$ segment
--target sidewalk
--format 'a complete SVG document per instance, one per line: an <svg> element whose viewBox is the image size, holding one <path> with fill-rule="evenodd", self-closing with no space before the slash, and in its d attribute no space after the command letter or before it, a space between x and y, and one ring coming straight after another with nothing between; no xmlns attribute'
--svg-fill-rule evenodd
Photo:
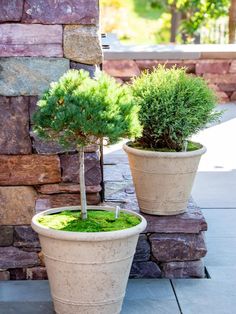
<svg viewBox="0 0 236 314"><path fill-rule="evenodd" d="M209 228L206 234L208 246L208 253L205 259L206 267L211 279L183 279L169 280L165 279L139 280L130 280L128 286L124 304L122 314L175 314L179 313L188 314L236 314L236 267L234 263L236 259L236 130L236 104L228 104L220 107L227 110L224 114L221 124L206 129L194 138L207 146L208 152L202 159L193 190L193 197L197 204L203 209ZM0 283L0 314L53 314L52 305L47 281L12 281ZM130 207L135 200L134 191L130 188L131 180L127 158L121 148L121 144L117 144L104 151L106 195L107 200L111 201L120 202L124 196L124 190L130 194Z"/></svg>

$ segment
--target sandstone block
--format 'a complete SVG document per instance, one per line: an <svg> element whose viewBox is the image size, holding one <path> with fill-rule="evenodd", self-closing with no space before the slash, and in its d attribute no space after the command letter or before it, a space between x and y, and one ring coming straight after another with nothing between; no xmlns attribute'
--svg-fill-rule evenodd
<svg viewBox="0 0 236 314"><path fill-rule="evenodd" d="M219 92L220 90L219 86L215 84L208 84L209 89L210 88L215 92Z"/></svg>
<svg viewBox="0 0 236 314"><path fill-rule="evenodd" d="M236 101L236 91L234 91L230 98L231 101Z"/></svg>
<svg viewBox="0 0 236 314"><path fill-rule="evenodd" d="M39 261L37 253L33 252L26 252L17 248L13 247L0 247L0 268L4 269L21 268L27 267L31 267L39 265Z"/></svg>
<svg viewBox="0 0 236 314"><path fill-rule="evenodd" d="M29 134L29 126L28 103L28 99L25 97L5 97L0 96L0 154L30 154L32 149Z"/></svg>
<svg viewBox="0 0 236 314"><path fill-rule="evenodd" d="M97 153L85 153L85 181L86 185L91 186L99 185L101 182L101 170L99 156ZM64 182L79 183L79 161L78 154L74 154L68 155L69 154L65 155L61 155L60 158L62 170L62 181Z"/></svg>
<svg viewBox="0 0 236 314"><path fill-rule="evenodd" d="M31 224L31 218L33 217L35 204L36 194L35 190L31 187L19 186L21 187L0 187L0 209L1 207L0 224L3 225L12 225Z"/></svg>
<svg viewBox="0 0 236 314"><path fill-rule="evenodd" d="M44 267L34 267L30 268L27 268L26 271L26 279L31 280L46 280L48 279L47 274L46 268Z"/></svg>
<svg viewBox="0 0 236 314"><path fill-rule="evenodd" d="M3 281L10 280L10 272L6 270L0 270L0 281Z"/></svg>
<svg viewBox="0 0 236 314"><path fill-rule="evenodd" d="M205 277L204 264L202 260L199 260L195 261L174 262L163 263L161 264L162 274L163 277L171 279L176 278L203 278Z"/></svg>
<svg viewBox="0 0 236 314"><path fill-rule="evenodd" d="M160 216L144 215L148 223L145 232L152 233L184 233L191 234L191 233L195 234L201 231L207 231L207 224L205 219L202 213L200 208L195 205L192 201L189 201L187 209L185 213L179 215L169 216Z"/></svg>
<svg viewBox="0 0 236 314"><path fill-rule="evenodd" d="M204 239L203 233L195 234L160 234L156 233L150 236L151 247L152 253L156 260L161 262L178 261L185 261L198 260L206 255L207 251Z"/></svg>
<svg viewBox="0 0 236 314"><path fill-rule="evenodd" d="M48 57L63 57L62 42L62 25L43 25L37 24L33 25L21 24L16 24L10 23L8 24L0 24L0 57L34 56L35 57L39 56Z"/></svg>
<svg viewBox="0 0 236 314"><path fill-rule="evenodd" d="M232 92L236 91L236 82L234 83L219 83L218 85L221 91L223 91L227 93L228 92Z"/></svg>
<svg viewBox="0 0 236 314"><path fill-rule="evenodd" d="M7 96L30 95L39 95L47 89L52 81L57 81L69 68L69 60L62 58L41 58L19 57L13 57L11 58L0 58L0 72L1 76L0 85L0 95Z"/></svg>
<svg viewBox="0 0 236 314"><path fill-rule="evenodd" d="M138 243L137 244L136 251L134 257L134 262L147 261L150 259L150 252L151 254L150 245L148 242L147 237L145 234L141 234L139 237Z"/></svg>
<svg viewBox="0 0 236 314"><path fill-rule="evenodd" d="M89 65L76 62L71 61L70 64L70 68L73 69L80 70L84 70L88 72L89 72L90 76L90 77L94 77L96 69L96 66L92 65Z"/></svg>
<svg viewBox="0 0 236 314"><path fill-rule="evenodd" d="M21 155L14 156L0 155L0 185L33 185L49 183L56 183L61 181L60 161L58 156L32 155Z"/></svg>
<svg viewBox="0 0 236 314"><path fill-rule="evenodd" d="M158 60L136 60L136 63L138 67L141 71L147 70L151 71L158 66L159 62Z"/></svg>
<svg viewBox="0 0 236 314"><path fill-rule="evenodd" d="M70 193L80 193L80 185L78 184L70 184L62 183L60 184L53 184L41 185L37 187L37 191L40 193L45 194L51 194ZM86 186L86 192L89 193L97 193L101 191L101 186L99 185L95 186Z"/></svg>
<svg viewBox="0 0 236 314"><path fill-rule="evenodd" d="M65 57L69 59L80 63L91 64L102 64L102 52L100 39L100 35L98 32L98 28L95 26L71 25L67 25L64 29L64 53Z"/></svg>
<svg viewBox="0 0 236 314"><path fill-rule="evenodd" d="M207 80L209 83L214 84L234 84L236 80L236 74L227 74L223 75L219 74L209 74L207 73L203 75L203 78Z"/></svg>
<svg viewBox="0 0 236 314"><path fill-rule="evenodd" d="M222 91L217 91L219 92L215 92L217 98L219 103L225 103L229 102L229 98L227 94L226 93Z"/></svg>
<svg viewBox="0 0 236 314"><path fill-rule="evenodd" d="M147 261L149 262L133 262L131 269L130 276L130 278L136 278L134 279L143 278L160 278L161 276L161 271L159 267L156 263L152 261Z"/></svg>
<svg viewBox="0 0 236 314"><path fill-rule="evenodd" d="M50 203L50 207L52 208L70 206L75 206L80 205L80 194L78 193L74 193L72 194L64 194L40 195L40 198L43 199L43 198L48 200ZM100 203L100 197L99 193L87 193L86 195L87 197L87 201L88 205L96 205Z"/></svg>
<svg viewBox="0 0 236 314"><path fill-rule="evenodd" d="M231 63L229 70L229 73L233 73L231 74L236 73L236 60L233 60Z"/></svg>
<svg viewBox="0 0 236 314"><path fill-rule="evenodd" d="M31 248L40 248L40 246L39 239L37 233L30 227L32 226L15 226L14 229L14 244L12 244L16 247Z"/></svg>
<svg viewBox="0 0 236 314"><path fill-rule="evenodd" d="M42 251L41 250L38 254L38 256L40 260L40 265L44 267L45 267L45 260L44 255Z"/></svg>
<svg viewBox="0 0 236 314"><path fill-rule="evenodd" d="M120 78L115 77L115 81L121 85L125 84L124 83L124 80L123 80Z"/></svg>
<svg viewBox="0 0 236 314"><path fill-rule="evenodd" d="M13 243L13 227L11 226L1 226L0 224L0 246L11 246Z"/></svg>
<svg viewBox="0 0 236 314"><path fill-rule="evenodd" d="M196 73L197 75L201 75L206 73L217 74L224 74L228 73L230 65L230 60L199 60L196 65Z"/></svg>
<svg viewBox="0 0 236 314"><path fill-rule="evenodd" d="M6 0L1 0L0 20L1 23L10 21L13 22L20 21L22 16L23 10L23 0L10 0L12 1Z"/></svg>
<svg viewBox="0 0 236 314"><path fill-rule="evenodd" d="M181 67L185 67L188 74L189 73L195 73L195 61L188 60L182 61L184 60L165 60L167 61L159 60L136 60L136 63L141 71L147 70L151 71L159 65L165 65L166 68L170 68L177 67L177 68Z"/></svg>
<svg viewBox="0 0 236 314"><path fill-rule="evenodd" d="M187 74L188 73L192 73L195 74L196 72L196 60L183 60L183 67L187 68L186 69Z"/></svg>
<svg viewBox="0 0 236 314"><path fill-rule="evenodd" d="M127 80L129 78L137 76L140 74L140 71L135 61L131 60L108 60L103 62L103 70L108 74L113 77L117 77L123 80Z"/></svg>
<svg viewBox="0 0 236 314"><path fill-rule="evenodd" d="M25 0L23 18L23 22L28 23L54 24L97 24L99 16L98 0L57 0L53 1L49 0Z"/></svg>

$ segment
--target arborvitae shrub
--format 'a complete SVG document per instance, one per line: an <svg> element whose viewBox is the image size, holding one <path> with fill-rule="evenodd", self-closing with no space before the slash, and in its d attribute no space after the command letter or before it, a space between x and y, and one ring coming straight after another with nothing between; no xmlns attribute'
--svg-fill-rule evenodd
<svg viewBox="0 0 236 314"><path fill-rule="evenodd" d="M133 96L136 104L140 105L139 119L143 127L143 131L142 135L137 141L143 148L158 149L168 149L178 151L183 149L185 141L204 127L209 123L215 121L220 115L213 112L216 102L216 98L212 90L210 90L205 81L201 78L188 75L184 68L177 68L167 69L163 66L160 66L151 73L146 72L134 80L132 86Z"/></svg>

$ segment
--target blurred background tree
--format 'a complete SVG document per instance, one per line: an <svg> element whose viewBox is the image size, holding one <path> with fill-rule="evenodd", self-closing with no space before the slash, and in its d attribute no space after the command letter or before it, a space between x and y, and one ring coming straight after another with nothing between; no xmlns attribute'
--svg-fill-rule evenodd
<svg viewBox="0 0 236 314"><path fill-rule="evenodd" d="M123 43L151 44L162 43L229 43L235 43L236 21L236 0L124 0L101 0L102 22L103 32L114 32Z"/></svg>
<svg viewBox="0 0 236 314"><path fill-rule="evenodd" d="M232 43L236 43L236 0L231 0L229 11L229 43L234 44Z"/></svg>

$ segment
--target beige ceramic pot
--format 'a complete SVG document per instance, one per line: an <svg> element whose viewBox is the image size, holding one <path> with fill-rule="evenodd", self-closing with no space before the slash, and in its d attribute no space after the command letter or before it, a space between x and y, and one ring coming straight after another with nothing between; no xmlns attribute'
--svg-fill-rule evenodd
<svg viewBox="0 0 236 314"><path fill-rule="evenodd" d="M118 231L94 233L60 231L47 228L38 223L37 219L43 215L57 213L63 210L77 210L81 207L72 207L51 209L35 215L32 220L32 227L39 235L40 241L44 255L55 311L59 314L113 314L120 313L130 270L138 239L139 233L143 231L146 227L146 220L141 216L135 213L132 214L140 217L141 223L134 227L127 229ZM115 210L109 207L92 206L87 209L106 210Z"/></svg>
<svg viewBox="0 0 236 314"><path fill-rule="evenodd" d="M153 215L174 215L182 213L186 211L188 201L201 156L206 152L205 146L198 150L186 152L158 152L136 149L124 144L123 148L128 155L132 175L140 210L145 213Z"/></svg>

